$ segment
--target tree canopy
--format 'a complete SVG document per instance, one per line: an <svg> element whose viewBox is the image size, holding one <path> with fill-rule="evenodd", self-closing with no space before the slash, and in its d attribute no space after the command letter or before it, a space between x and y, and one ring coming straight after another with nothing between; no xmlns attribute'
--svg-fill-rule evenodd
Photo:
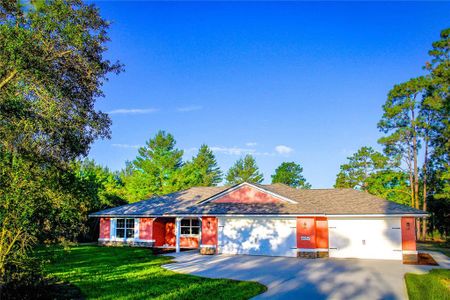
<svg viewBox="0 0 450 300"><path fill-rule="evenodd" d="M378 124L378 128L384 135L378 141L384 148L384 154L379 153L368 147L364 147L348 159L348 163L343 164L337 176L335 187L347 187L360 189L387 199L412 206L425 211L431 209L432 217L427 220L417 222L417 234L423 238L427 237L427 227L431 226L443 233L448 233L450 229L447 222L441 218L449 218L448 213L443 213L448 206L450 195L450 54L450 28L441 31L440 39L434 42L429 53L431 60L425 63L425 69L428 73L395 85L389 92L383 107L383 114Z"/></svg>
<svg viewBox="0 0 450 300"><path fill-rule="evenodd" d="M337 188L354 188L363 190L367 190L368 186L367 179L374 173L387 167L389 162L389 158L381 153L376 151L371 147L366 147L364 146L351 156L347 158L348 162L340 166L340 171L337 176L335 186Z"/></svg>
<svg viewBox="0 0 450 300"><path fill-rule="evenodd" d="M103 96L101 87L110 72L118 73L122 65L106 60L104 54L108 40L107 30L110 24L100 16L98 9L91 5L86 5L77 0L52 0L50 1L34 1L22 4L22 1L2 1L0 9L0 145L7 151L24 155L34 160L51 161L63 164L75 158L87 154L91 144L95 139L109 137L110 119L106 114L95 109L94 104L97 98Z"/></svg>
<svg viewBox="0 0 450 300"><path fill-rule="evenodd" d="M72 163L87 154L93 141L98 138L108 138L110 134L110 118L104 113L95 109L96 100L103 95L101 88L109 73L118 73L123 67L117 63L112 63L104 58L107 48L109 23L101 17L95 5L86 5L80 0L42 0L38 1L0 1L0 219L1 235L0 246L0 297L5 285L15 284L23 279L33 285L28 272L37 273L29 269L27 255L33 242L75 240L85 233L87 215L90 210L99 208L92 199L86 195L86 185L92 184L91 180L77 176Z"/></svg>
<svg viewBox="0 0 450 300"><path fill-rule="evenodd" d="M300 165L293 162L284 162L275 170L275 174L272 177L272 183L282 183L290 186L296 188L308 189L312 187L306 180L302 174L303 169Z"/></svg>
<svg viewBox="0 0 450 300"><path fill-rule="evenodd" d="M193 160L186 162L182 169L181 176L182 187L185 188L195 186L214 186L218 184L222 181L222 173L219 167L218 167L216 159L211 149L207 145L203 144L200 148L196 156L191 159Z"/></svg>
<svg viewBox="0 0 450 300"><path fill-rule="evenodd" d="M238 184L244 182L257 183L261 183L263 180L263 174L259 172L259 169L253 156L249 154L242 158L241 158L235 162L235 163L229 170L226 176L226 180L229 185Z"/></svg>
<svg viewBox="0 0 450 300"><path fill-rule="evenodd" d="M178 190L178 186L179 172L181 172L183 151L175 148L176 142L172 134L160 130L154 137L147 141L145 146L139 148L138 155L130 166L130 175L124 177L125 186L127 190L128 200L132 202L145 199L154 195L161 195L173 192Z"/></svg>

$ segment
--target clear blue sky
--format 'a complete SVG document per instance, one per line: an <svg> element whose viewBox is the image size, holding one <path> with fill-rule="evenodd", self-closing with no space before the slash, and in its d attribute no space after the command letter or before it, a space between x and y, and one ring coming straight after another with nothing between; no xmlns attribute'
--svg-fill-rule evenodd
<svg viewBox="0 0 450 300"><path fill-rule="evenodd" d="M224 172L241 156L248 152L254 154L267 183L276 167L283 161L295 161L303 166L305 176L314 188L332 187L341 163L360 146L367 145L380 149L376 141L381 136L376 127L387 92L395 84L420 74L432 42L438 38L440 30L450 25L450 3L337 3L333 2L309 3L201 3L107 2L96 2L105 18L113 22L110 33L112 41L109 45L108 56L125 64L126 72L112 78L104 86L106 97L99 100L97 108L112 113L112 140L96 141L90 153L90 157L114 170L123 169L125 160L132 160L137 154L137 148L162 128L175 136L179 148L185 150L185 158L189 159L204 142L214 149L220 166Z"/></svg>

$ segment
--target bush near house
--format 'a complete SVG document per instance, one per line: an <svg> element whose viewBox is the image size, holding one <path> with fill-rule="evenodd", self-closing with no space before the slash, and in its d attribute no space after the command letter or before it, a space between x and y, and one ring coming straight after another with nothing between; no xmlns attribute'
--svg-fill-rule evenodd
<svg viewBox="0 0 450 300"><path fill-rule="evenodd" d="M417 300L426 299L431 300L435 299L438 300L450 299L450 269L432 269L429 273L420 275L416 274L407 273L405 277L409 298L411 300Z"/></svg>
<svg viewBox="0 0 450 300"><path fill-rule="evenodd" d="M171 257L155 256L149 249L125 247L101 247L94 245L73 246L65 250L58 246L51 246L43 248L37 251L37 256L45 261L44 273L48 279L54 282L53 287L47 289L48 293L45 297L61 299L66 297L72 299L82 298L91 299L209 299L248 299L266 291L266 287L258 283L223 279L213 279L178 273L164 269L160 266L171 262Z"/></svg>

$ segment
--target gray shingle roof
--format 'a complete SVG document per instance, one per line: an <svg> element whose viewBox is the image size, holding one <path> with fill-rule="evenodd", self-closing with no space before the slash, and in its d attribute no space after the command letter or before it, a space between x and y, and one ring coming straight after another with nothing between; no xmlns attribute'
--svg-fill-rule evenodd
<svg viewBox="0 0 450 300"><path fill-rule="evenodd" d="M217 194L226 190L231 187L195 187L182 191L130 204L108 209L91 214L92 217L107 216L137 216L190 215L221 215L225 214L238 215L254 215L258 214L277 215L319 214L330 215L388 214L406 214L425 215L423 211L382 199L364 192L351 189L313 189L307 190L295 189L283 184L261 185L254 185L258 187L292 200L298 203L290 203L283 201L276 203L269 204L255 203L251 204L237 203L226 203L202 202Z"/></svg>

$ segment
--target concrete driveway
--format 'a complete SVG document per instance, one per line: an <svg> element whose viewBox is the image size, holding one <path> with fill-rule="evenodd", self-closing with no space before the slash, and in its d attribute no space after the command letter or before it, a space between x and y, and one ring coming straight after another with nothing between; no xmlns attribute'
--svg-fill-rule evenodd
<svg viewBox="0 0 450 300"><path fill-rule="evenodd" d="M193 251L167 255L175 257L175 263L165 265L164 268L178 272L187 273L214 278L226 278L240 280L247 280L260 282L268 287L268 291L253 299L402 299L407 299L406 289L404 281L404 274L408 272L424 273L434 267L405 265L398 261L343 259L316 259L312 260L282 257L226 255L203 256ZM430 252L441 267L450 268L450 261L444 254Z"/></svg>

